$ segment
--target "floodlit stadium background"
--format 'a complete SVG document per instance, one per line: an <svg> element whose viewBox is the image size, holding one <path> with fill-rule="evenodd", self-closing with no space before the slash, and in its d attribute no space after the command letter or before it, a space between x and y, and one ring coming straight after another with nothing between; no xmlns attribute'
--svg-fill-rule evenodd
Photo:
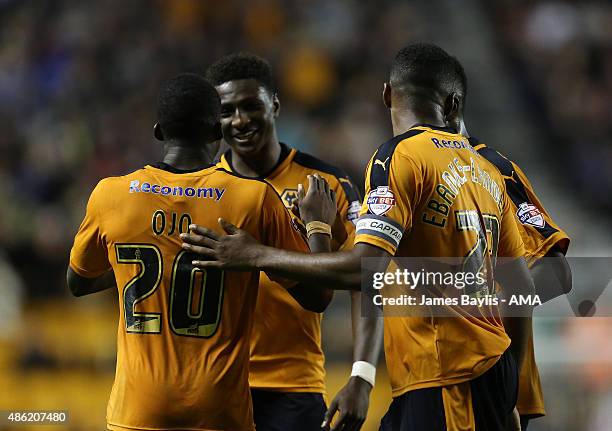
<svg viewBox="0 0 612 431"><path fill-rule="evenodd" d="M160 147L152 136L156 90L161 80L183 71L200 71L221 55L237 50L249 50L268 58L275 68L282 108L278 126L281 140L344 168L362 185L364 165L378 145L390 137L390 121L379 96L390 62L398 48L412 41L434 41L462 60L468 74L467 124L471 133L509 155L523 167L555 219L572 237L571 256L612 256L612 4L604 2L477 0L362 1L354 0L160 1L136 0L66 1L0 0L0 355L0 409L69 409L71 430L102 429L115 362L116 311L115 292L73 300L63 282L69 249L90 191L101 177L125 173L159 158ZM536 345L549 417L531 423L530 431L609 431L612 427L612 348L609 319L546 319L536 319ZM328 362L330 399L349 374L351 358L348 294L339 293L324 320L324 339ZM372 399L367 431L375 429L390 400L382 363L378 385Z"/></svg>

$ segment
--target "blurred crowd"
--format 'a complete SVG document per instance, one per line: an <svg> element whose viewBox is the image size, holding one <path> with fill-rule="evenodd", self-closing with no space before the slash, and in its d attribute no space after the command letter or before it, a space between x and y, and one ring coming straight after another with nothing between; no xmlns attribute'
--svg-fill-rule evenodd
<svg viewBox="0 0 612 431"><path fill-rule="evenodd" d="M0 200L0 242L5 259L26 288L28 298L64 293L64 271L73 235L84 213L87 196L100 177L122 174L158 159L162 148L152 137L156 91L161 81L183 71L202 72L214 59L237 50L253 51L269 59L274 67L282 110L278 125L281 139L341 166L361 185L363 167L375 148L391 135L387 114L380 100L381 86L395 51L410 41L426 40L433 30L412 2L340 0L282 0L226 1L171 0L89 1L0 0ZM510 1L482 2L490 11L500 33L499 50L514 66L515 76L525 84L525 107L551 138L541 144L555 157L580 196L601 207L612 208L612 121L612 6L602 3Z"/></svg>
<svg viewBox="0 0 612 431"><path fill-rule="evenodd" d="M594 209L610 211L612 205L612 3L604 1L572 1L496 0L490 7L503 41L500 47L509 58L516 76L524 86L526 103L525 109L546 132L549 138L542 146L561 175L567 179L572 188L570 194L579 196L576 204L588 202Z"/></svg>

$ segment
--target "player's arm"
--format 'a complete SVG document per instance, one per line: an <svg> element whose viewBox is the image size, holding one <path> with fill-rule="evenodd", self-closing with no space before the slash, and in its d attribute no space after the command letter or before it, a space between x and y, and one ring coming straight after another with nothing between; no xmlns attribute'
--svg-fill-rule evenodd
<svg viewBox="0 0 612 431"><path fill-rule="evenodd" d="M381 178L366 182L366 191L372 184L374 194L378 191L388 193L386 202L390 204L385 214L371 214L368 207L362 208L362 215L357 224L356 246L351 250L344 252L304 254L286 250L280 250L260 244L246 232L232 229L230 235L222 236L206 228L197 227L194 234L184 236L184 247L210 260L195 261L194 265L201 268L215 268L241 270L259 270L313 285L322 285L335 290L359 290L361 282L361 260L366 257L379 258L376 262L386 259L387 263L395 252L405 229L409 229L411 225L411 203L418 200L419 168L412 161L401 159L401 169L395 169L392 159L389 168L389 175L377 175ZM370 177L374 168L370 162L366 177Z"/></svg>
<svg viewBox="0 0 612 431"><path fill-rule="evenodd" d="M182 235L184 249L200 254L204 260L193 261L193 265L202 269L213 268L227 270L250 271L259 270L315 286L323 285L332 290L359 290L361 279L361 257L369 257L390 258L390 254L385 250L375 246L363 243L357 244L353 250L344 252L316 253L308 253L283 250L263 245L245 231L237 228L221 219L220 223L227 235L220 235L209 229L194 225L191 233Z"/></svg>
<svg viewBox="0 0 612 431"><path fill-rule="evenodd" d="M201 268L213 268L249 271L258 270L284 278L295 280L312 288L324 287L335 290L359 290L361 282L361 257L371 257L390 258L390 254L383 249L366 243L360 243L353 249L347 252L311 253L299 252L263 245L247 232L238 228L221 219L219 224L228 235L220 235L209 229L193 225L189 234L182 234L183 248L201 255L205 260L193 261L194 266ZM323 216L316 213L320 210L315 198L300 209L302 218L306 221L322 220Z"/></svg>
<svg viewBox="0 0 612 431"><path fill-rule="evenodd" d="M94 189L89 199L84 218L75 237L73 246L70 253L70 261L67 271L67 284L73 295L80 296L91 294L113 287L116 283L114 275L109 262L107 248L101 232L101 214L100 207L105 197L110 194L103 192L104 184L104 179Z"/></svg>
<svg viewBox="0 0 612 431"><path fill-rule="evenodd" d="M102 291L116 286L116 283L113 271L109 270L100 276L91 278L84 277L76 273L72 268L68 267L67 274L67 283L70 290L74 296L78 297Z"/></svg>
<svg viewBox="0 0 612 431"><path fill-rule="evenodd" d="M353 341L353 365L350 377L345 386L340 389L332 400L326 413L322 427L330 427L334 417L338 414L333 430L359 430L366 419L369 406L369 399L375 380L376 367L382 347L383 335L383 319L376 317L368 317L362 316L362 293L358 291L351 291L351 317ZM339 221L343 222L344 230L343 236L334 234L334 239L338 238L343 250L350 249L354 246L355 226L361 207L361 198L355 186L348 176L339 177L338 202Z"/></svg>
<svg viewBox="0 0 612 431"><path fill-rule="evenodd" d="M511 340L510 351L514 358L520 370L524 361L532 322L532 305L510 305L512 296L519 297L528 298L534 294L535 290L534 285L525 260L522 256L518 258L509 260L498 265L496 269L495 279L499 282L502 288L502 297L503 299L501 308L505 330Z"/></svg>
<svg viewBox="0 0 612 431"><path fill-rule="evenodd" d="M310 221L321 221L329 225L333 224L337 214L336 196L326 181L318 175L308 176L309 186L308 193L305 193L302 184L298 184L297 201L299 206L304 208L305 217L304 221L305 225ZM325 310L333 298L333 290L318 286L312 286L302 283L298 283L287 290L305 310L321 313ZM308 245L312 253L331 252L331 236L321 233L313 233L308 235Z"/></svg>
<svg viewBox="0 0 612 431"><path fill-rule="evenodd" d="M528 338L531 330L532 319L532 305L512 305L511 298L531 298L535 292L534 283L524 258L525 251L523 242L519 232L514 214L510 207L508 194L504 193L499 237L498 254L498 264L495 270L495 280L500 283L502 290L501 312L505 329L511 341L510 350L520 370L524 361Z"/></svg>
<svg viewBox="0 0 612 431"><path fill-rule="evenodd" d="M363 295L359 292L351 292L352 300L353 358L353 367L350 378L345 386L341 388L332 401L325 415L322 427L329 428L335 415L340 413L332 431L341 430L359 430L365 421L369 406L369 398L375 382L375 372L383 342L383 319L379 317L361 316L361 303Z"/></svg>
<svg viewBox="0 0 612 431"><path fill-rule="evenodd" d="M530 270L535 286L535 290L541 302L544 303L562 295L568 294L572 288L572 275L570 267L566 257L559 247L553 246L544 257L540 259L532 266Z"/></svg>
<svg viewBox="0 0 612 431"><path fill-rule="evenodd" d="M516 163L510 161L512 169L516 172L513 175L515 182L511 184L508 193L517 196L516 201L528 202L538 208L545 222L543 226L526 225L519 220L518 227L524 234L528 236L532 247L537 249L544 248L540 253L545 255L530 266L530 271L534 282L536 293L543 304L559 296L569 293L572 288L571 270L565 256L570 240L566 233L558 227L548 212L544 207L528 177ZM551 227L553 232L551 236Z"/></svg>
<svg viewBox="0 0 612 431"><path fill-rule="evenodd" d="M528 200L540 210L547 226L555 228L556 232L553 234L554 244L547 250L546 254L531 266L530 271L534 282L536 293L543 304L559 296L569 293L572 288L572 278L570 266L565 256L570 239L555 223L542 204L527 176L516 163L512 162L513 167L522 183ZM541 244L545 239L542 233L543 227L519 225L523 229L529 234L533 236L537 244Z"/></svg>
<svg viewBox="0 0 612 431"><path fill-rule="evenodd" d="M305 309L317 313L323 313L333 298L333 290L316 285L310 285L307 283L298 283L287 289L293 298ZM313 253L330 251L330 239L319 234L311 235L308 241L310 247Z"/></svg>

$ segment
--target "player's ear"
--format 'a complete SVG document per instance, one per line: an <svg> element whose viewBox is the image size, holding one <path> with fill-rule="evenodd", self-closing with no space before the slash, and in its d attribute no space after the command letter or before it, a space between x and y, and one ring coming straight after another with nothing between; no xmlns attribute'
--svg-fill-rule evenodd
<svg viewBox="0 0 612 431"><path fill-rule="evenodd" d="M447 124L455 122L460 115L461 97L457 92L451 92L446 98L444 102L443 108L444 120Z"/></svg>
<svg viewBox="0 0 612 431"><path fill-rule="evenodd" d="M154 136L157 140L162 141L164 141L164 136L160 125L158 124L160 123L156 123L154 126Z"/></svg>
<svg viewBox="0 0 612 431"><path fill-rule="evenodd" d="M383 93L382 91L383 102L386 107L390 109L392 107L391 96L391 87L389 83L385 82L383 85Z"/></svg>
<svg viewBox="0 0 612 431"><path fill-rule="evenodd" d="M272 98L273 107L274 117L277 118L280 112L280 101L277 94L275 93Z"/></svg>

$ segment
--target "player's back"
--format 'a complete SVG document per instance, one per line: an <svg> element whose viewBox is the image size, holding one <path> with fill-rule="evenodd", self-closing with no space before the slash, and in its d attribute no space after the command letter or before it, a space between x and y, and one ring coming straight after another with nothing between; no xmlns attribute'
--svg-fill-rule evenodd
<svg viewBox="0 0 612 431"><path fill-rule="evenodd" d="M120 315L118 333L118 353L116 375L108 407L107 420L110 429L218 429L249 430L253 428L248 381L249 340L257 294L257 273L196 270L191 264L195 256L181 248L180 234L192 223L218 230L218 218L222 217L266 243L275 243L269 238L280 236L291 237L294 233L275 231L277 224L292 225L281 219L285 210L273 190L263 182L242 179L216 168L184 173L169 172L167 166L148 166L125 176L102 180L91 195L85 219L77 236L71 256L71 266L82 275L91 277L111 266L115 273L119 294Z"/></svg>
<svg viewBox="0 0 612 431"><path fill-rule="evenodd" d="M426 126L417 126L382 145L372 159L368 168L366 186L369 192L357 226L357 242L365 242L381 247L397 257L455 257L461 271L475 274L486 267L488 256L502 255L513 257L522 255L522 244L511 215L499 172L473 149L466 139L449 129ZM394 396L398 396L408 390L456 383L474 378L486 371L508 347L509 342L500 320L490 315L479 316L475 319L452 307L450 313L456 317L414 317L386 319L385 324L385 345Z"/></svg>
<svg viewBox="0 0 612 431"><path fill-rule="evenodd" d="M501 220L503 200L503 184L497 171L473 149L466 139L447 130L428 127L416 127L381 146L369 168L370 190L383 189L371 196L370 210L386 211L384 186L390 187L393 200L409 199L411 215L405 214L411 225L410 235L404 235L398 243L397 256L408 256L457 257L466 255L474 246L476 234L457 234L462 230L474 230L479 228L480 215ZM400 171L396 176L395 184L389 184L389 172L394 169ZM485 221L488 230L491 222ZM386 185L372 187L379 183ZM383 204L376 204L379 199Z"/></svg>

